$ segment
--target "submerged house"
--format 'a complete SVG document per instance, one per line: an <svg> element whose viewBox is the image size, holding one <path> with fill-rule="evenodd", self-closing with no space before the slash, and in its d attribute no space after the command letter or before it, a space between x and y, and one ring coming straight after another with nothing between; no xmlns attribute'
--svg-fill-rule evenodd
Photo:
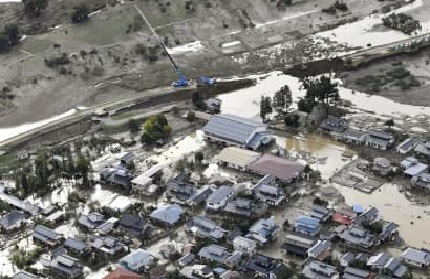
<svg viewBox="0 0 430 279"><path fill-rule="evenodd" d="M275 180L277 179L271 175L267 175L262 179L258 183L253 186L253 192L256 198L260 201L269 204L267 205L277 206L285 200L286 196L284 190L280 187L277 186Z"/></svg>
<svg viewBox="0 0 430 279"><path fill-rule="evenodd" d="M411 182L412 182L412 186L418 189L426 191L430 191L430 173L424 172L426 173L421 173L412 177Z"/></svg>
<svg viewBox="0 0 430 279"><path fill-rule="evenodd" d="M339 279L340 275L335 266L328 265L320 261L316 260L311 260L306 263L306 264L303 269L302 273L305 278L310 279Z"/></svg>
<svg viewBox="0 0 430 279"><path fill-rule="evenodd" d="M370 147L383 150L387 150L391 148L394 144L394 138L392 134L386 132L370 129L367 133L365 140L365 144L369 147Z"/></svg>
<svg viewBox="0 0 430 279"><path fill-rule="evenodd" d="M412 138L408 138L397 146L396 151L401 154L406 154L410 152L417 146L418 142L417 140Z"/></svg>
<svg viewBox="0 0 430 279"><path fill-rule="evenodd" d="M366 137L366 133L362 131L350 128L343 133L342 140L347 143L353 145L360 146L364 144Z"/></svg>
<svg viewBox="0 0 430 279"><path fill-rule="evenodd" d="M133 177L130 172L126 169L120 168L107 168L100 172L100 181L103 183L108 184L125 187L126 188L130 188L132 184L131 182L133 178Z"/></svg>
<svg viewBox="0 0 430 279"><path fill-rule="evenodd" d="M300 176L305 166L301 164L294 161L268 154L265 154L259 159L251 164L249 168L251 172L256 173L262 175L270 175L282 181L289 183L300 178Z"/></svg>
<svg viewBox="0 0 430 279"><path fill-rule="evenodd" d="M348 127L343 119L332 116L329 116L321 122L320 127L323 130L330 134L330 136L334 137L334 138L338 139L342 138L343 134L343 133Z"/></svg>
<svg viewBox="0 0 430 279"><path fill-rule="evenodd" d="M34 228L33 237L34 241L50 247L53 247L59 245L63 239L63 235L57 233L53 230L42 225L38 225Z"/></svg>
<svg viewBox="0 0 430 279"><path fill-rule="evenodd" d="M424 172L428 170L428 165L420 162L415 158L411 157L408 157L400 163L400 165L404 172L404 174L410 177L412 177Z"/></svg>
<svg viewBox="0 0 430 279"><path fill-rule="evenodd" d="M307 216L299 216L295 221L294 228L296 232L307 235L314 236L318 235L321 229L320 221L319 219Z"/></svg>
<svg viewBox="0 0 430 279"><path fill-rule="evenodd" d="M285 236L285 240L284 244L280 248L283 253L292 255L296 257L300 257L305 258L308 256L308 250L313 247L317 242L317 238L305 235L293 233L290 233Z"/></svg>
<svg viewBox="0 0 430 279"><path fill-rule="evenodd" d="M415 148L414 151L417 156L424 159L429 159L430 157L430 141L428 142L422 143L418 143Z"/></svg>
<svg viewBox="0 0 430 279"><path fill-rule="evenodd" d="M420 250L415 248L409 247L402 253L401 258L403 261L405 263L412 266L422 268L426 268L430 266L430 252L426 250Z"/></svg>
<svg viewBox="0 0 430 279"><path fill-rule="evenodd" d="M126 214L120 219L118 228L119 228L121 232L130 237L134 237L136 238L143 239L150 238L152 234L153 230L152 226L149 224L142 218L138 216L130 214Z"/></svg>
<svg viewBox="0 0 430 279"><path fill-rule="evenodd" d="M211 117L207 125L203 129L205 141L216 142L222 143L228 146L234 146L246 149L256 150L265 145L269 144L273 139L268 130L266 125L260 122L237 116L228 114L221 115L215 115Z"/></svg>
<svg viewBox="0 0 430 279"><path fill-rule="evenodd" d="M249 230L249 232L246 236L252 239L255 239L259 244L264 245L276 239L277 237L278 232L279 228L276 224L273 218L269 218L265 219L261 219L254 224Z"/></svg>

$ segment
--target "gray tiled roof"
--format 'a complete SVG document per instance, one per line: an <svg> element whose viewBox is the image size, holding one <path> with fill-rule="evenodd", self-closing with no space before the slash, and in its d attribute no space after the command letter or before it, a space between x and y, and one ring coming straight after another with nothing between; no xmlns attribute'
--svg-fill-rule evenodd
<svg viewBox="0 0 430 279"><path fill-rule="evenodd" d="M419 263L426 264L430 263L430 253L425 251L409 247L409 248L406 249L401 256L404 259L410 260Z"/></svg>
<svg viewBox="0 0 430 279"><path fill-rule="evenodd" d="M14 211L9 213L2 218L0 220L0 227L7 229L14 226L18 223L24 220L26 216L25 215L25 214L18 211Z"/></svg>
<svg viewBox="0 0 430 279"><path fill-rule="evenodd" d="M76 250L81 251L85 250L88 247L82 241L74 238L68 237L70 238L67 238L64 244L65 247L71 248Z"/></svg>
<svg viewBox="0 0 430 279"><path fill-rule="evenodd" d="M233 189L229 186L224 185L222 186L221 186L216 190L208 197L207 201L209 204L209 202L217 204L218 203L233 193Z"/></svg>

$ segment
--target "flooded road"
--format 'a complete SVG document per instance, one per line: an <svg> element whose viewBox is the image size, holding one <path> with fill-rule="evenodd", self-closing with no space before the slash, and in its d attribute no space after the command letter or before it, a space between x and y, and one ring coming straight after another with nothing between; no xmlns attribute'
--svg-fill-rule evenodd
<svg viewBox="0 0 430 279"><path fill-rule="evenodd" d="M387 183L381 186L380 190L376 190L372 194L368 194L360 192L348 187L336 186L339 191L345 198L345 202L349 205L356 204L360 204L367 207L370 206L374 206L378 208L384 220L393 222L399 225L400 234L404 239L407 245L418 247L423 247L430 250L430 235L426 232L430 231L430 206L416 203L408 200L403 193L399 192L397 185L391 183Z"/></svg>

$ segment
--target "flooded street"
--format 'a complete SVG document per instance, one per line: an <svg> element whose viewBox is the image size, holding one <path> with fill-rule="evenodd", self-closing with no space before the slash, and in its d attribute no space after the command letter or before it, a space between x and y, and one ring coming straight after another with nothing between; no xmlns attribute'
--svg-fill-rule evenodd
<svg viewBox="0 0 430 279"><path fill-rule="evenodd" d="M430 206L416 203L408 200L403 193L399 191L397 185L390 183L385 183L380 189L375 191L371 194L362 193L351 188L340 186L335 186L345 198L345 202L349 205L356 204L360 204L367 207L370 206L376 206L379 210L384 220L393 222L399 225L400 234L404 239L407 245L418 247L423 247L430 250L430 235L427 233L430 229Z"/></svg>

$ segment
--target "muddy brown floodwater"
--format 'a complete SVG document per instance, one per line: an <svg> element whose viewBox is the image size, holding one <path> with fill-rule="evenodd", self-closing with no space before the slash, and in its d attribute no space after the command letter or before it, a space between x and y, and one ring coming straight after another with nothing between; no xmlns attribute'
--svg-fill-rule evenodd
<svg viewBox="0 0 430 279"><path fill-rule="evenodd" d="M371 194L362 193L351 188L340 186L336 186L339 191L345 198L345 202L350 205L355 204L360 204L364 206L375 206L379 209L384 220L393 222L399 225L400 235L404 238L406 245L414 246L420 248L430 249L430 236L428 233L430 230L430 206L414 202L407 199L404 193L400 192L398 185L387 183L380 187L380 189L375 191Z"/></svg>

